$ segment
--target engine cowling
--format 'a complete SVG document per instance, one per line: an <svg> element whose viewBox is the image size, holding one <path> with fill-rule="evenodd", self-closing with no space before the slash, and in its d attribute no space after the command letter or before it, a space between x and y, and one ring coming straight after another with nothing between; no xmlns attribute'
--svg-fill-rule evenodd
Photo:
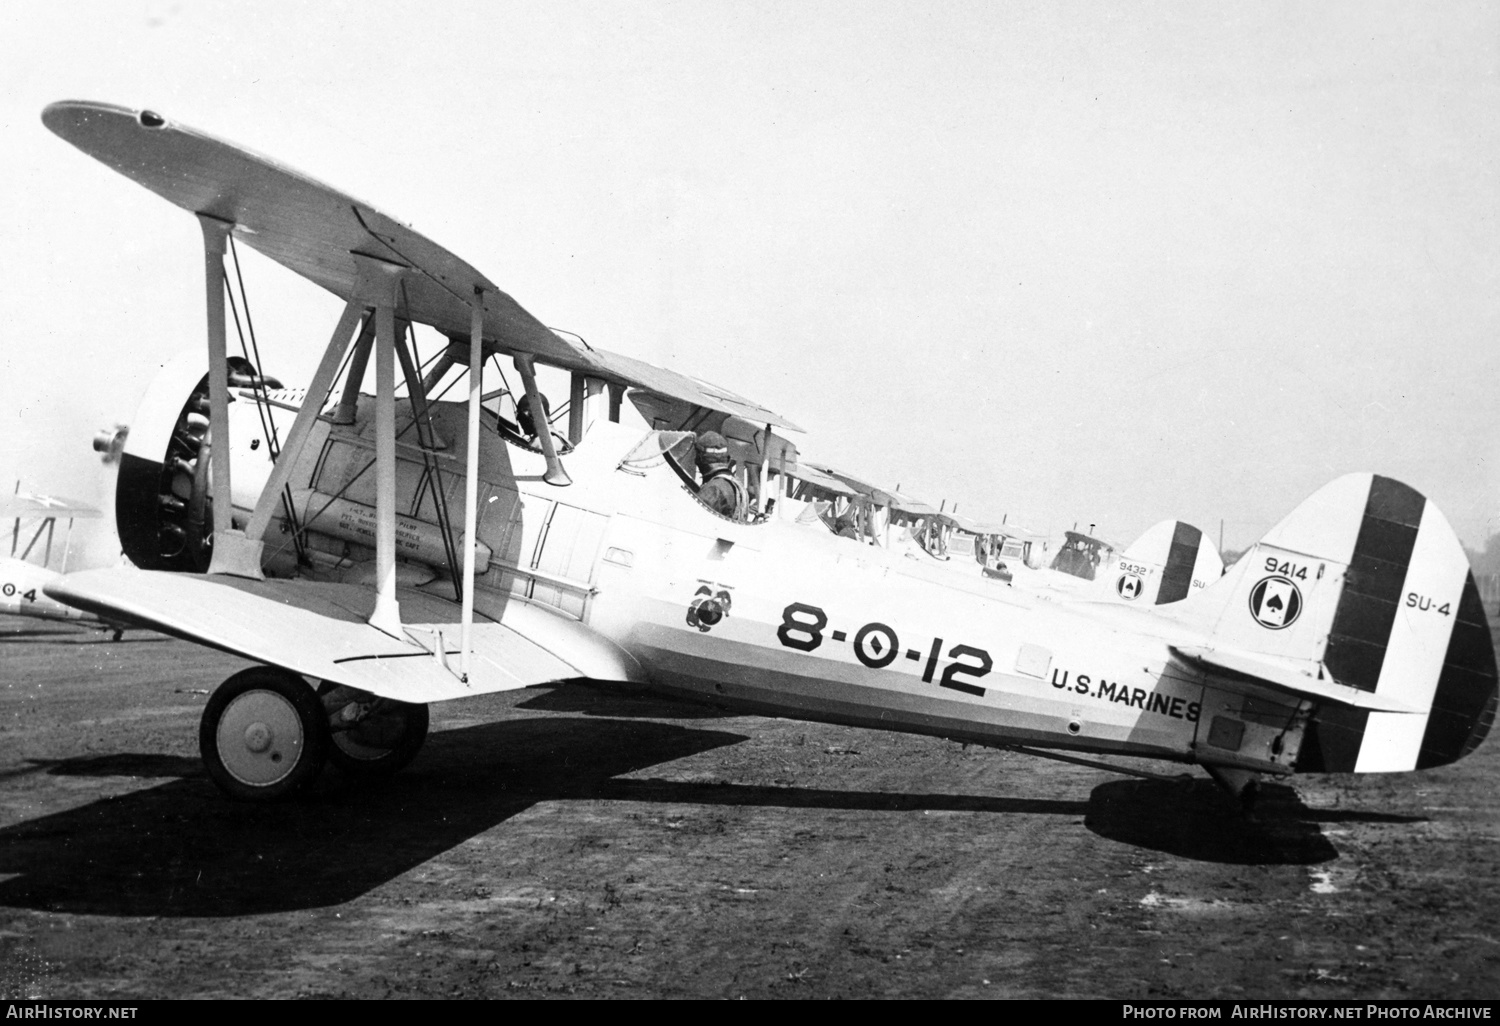
<svg viewBox="0 0 1500 1026"><path fill-rule="evenodd" d="M148 388L120 454L115 509L117 530L125 556L141 569L204 573L212 561L214 512L211 460L232 457L232 522L244 528L273 467L270 420L279 413L284 419L306 399L303 391L262 376L242 357L230 360L229 452L220 451L209 431L208 384L202 353L185 353L165 365ZM362 581L372 575L377 516L370 491L374 475L364 474L374 454L361 438L370 425L373 400L363 396L354 422L334 428L335 439L323 436L318 427L269 525L261 569L269 576L315 575L326 579ZM449 558L463 549L463 536L445 537L444 529L421 511L438 492L462 491L462 475L439 477L437 486L428 482L429 471L423 461L402 453L397 463L398 503L395 544L400 580L416 587L452 570ZM489 497L486 512L504 526L518 505L512 489ZM493 557L491 546L475 539L476 564L484 573ZM434 408L439 420L446 408Z"/></svg>
<svg viewBox="0 0 1500 1026"><path fill-rule="evenodd" d="M212 553L213 498L209 485L212 442L209 430L208 380L202 352L184 353L164 366L147 390L120 455L115 509L116 527L124 553L138 568L201 573L207 570ZM240 356L229 358L230 388L280 387L279 382L261 377L254 366Z"/></svg>

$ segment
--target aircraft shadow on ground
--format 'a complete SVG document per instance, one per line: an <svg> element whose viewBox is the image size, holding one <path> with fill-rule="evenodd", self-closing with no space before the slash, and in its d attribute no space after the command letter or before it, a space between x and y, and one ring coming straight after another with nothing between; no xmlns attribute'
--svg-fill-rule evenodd
<svg viewBox="0 0 1500 1026"><path fill-rule="evenodd" d="M77 632L63 627L51 628L44 628L18 629L0 631L0 642L47 640L66 640L76 635Z"/></svg>
<svg viewBox="0 0 1500 1026"><path fill-rule="evenodd" d="M736 713L708 704L663 697L649 692L625 690L627 686L615 683L594 683L581 679L546 686L524 702L518 703L517 708L533 711L581 713L585 715L616 718L695 719L722 719Z"/></svg>
<svg viewBox="0 0 1500 1026"><path fill-rule="evenodd" d="M0 631L0 644L61 645L135 644L168 642L174 640L164 635L137 631L127 634L119 641L114 640L110 631L104 628L85 629L76 630L60 629L49 630L45 629Z"/></svg>
<svg viewBox="0 0 1500 1026"><path fill-rule="evenodd" d="M1312 865L1336 859L1340 853L1322 833L1321 823L1350 821L1394 823L1421 822L1421 818L1360 811L1309 809L1289 785L1263 784L1252 816L1246 816L1216 784L1202 778L1186 782L1117 779L1094 788L1085 819L1086 828L1110 840L1200 861L1247 865Z"/></svg>
<svg viewBox="0 0 1500 1026"><path fill-rule="evenodd" d="M24 765L0 772L0 781L43 773L56 776L157 778L203 776L204 770L200 759L180 756L140 753L115 753L106 755L61 759L27 759Z"/></svg>
<svg viewBox="0 0 1500 1026"><path fill-rule="evenodd" d="M331 906L353 899L544 800L593 797L609 791L610 778L745 740L742 735L649 722L558 717L499 722L435 734L413 767L380 785L358 786L330 773L300 800L269 805L230 803L214 788L197 759L129 753L32 765L44 773L75 776L170 775L178 779L0 830L0 875L17 874L0 882L0 906L100 915L193 917L252 914Z"/></svg>
<svg viewBox="0 0 1500 1026"><path fill-rule="evenodd" d="M170 777L170 781L0 830L0 906L98 915L191 917L257 914L333 906L353 899L543 801L587 800L732 807L741 806L881 811L945 811L1082 817L1090 830L1113 841L1199 860L1236 864L1314 864L1338 857L1318 824L1337 821L1414 822L1412 817L1306 808L1289 786L1267 786L1254 820L1246 820L1211 782L1110 781L1095 788L1088 801L843 790L619 777L746 740L741 734L634 719L535 717L436 733L414 766L383 784L361 787L331 773L299 801L263 806L227 802L207 779L200 760L181 756L120 753L61 760L35 760L6 776L34 773L79 777Z"/></svg>
<svg viewBox="0 0 1500 1026"><path fill-rule="evenodd" d="M1082 801L923 793L855 791L785 786L762 786L725 783L684 782L658 779L629 779L607 781L595 797L613 800L736 807L745 806L866 811L929 811L1019 814L1083 815L1088 805Z"/></svg>
<svg viewBox="0 0 1500 1026"><path fill-rule="evenodd" d="M378 786L358 786L331 774L302 800L265 806L230 803L208 782L200 760L180 756L122 753L63 760L36 760L14 772L74 776L173 777L166 783L0 830L0 874L15 874L0 883L0 906L97 915L194 917L256 914L333 906L353 899L543 801L576 800L881 811L932 810L1082 816L1089 807L1083 801L858 791L617 777L745 740L740 734L637 720L539 717L459 729L434 735L418 761L404 773Z"/></svg>

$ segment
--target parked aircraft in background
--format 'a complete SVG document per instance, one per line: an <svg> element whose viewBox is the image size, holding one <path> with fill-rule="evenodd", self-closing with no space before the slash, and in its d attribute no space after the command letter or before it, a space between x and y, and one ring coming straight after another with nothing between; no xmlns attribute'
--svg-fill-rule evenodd
<svg viewBox="0 0 1500 1026"><path fill-rule="evenodd" d="M1169 520L1156 523L1121 553L1105 541L1074 531L1068 531L1049 566L1028 579L1031 585L1055 589L1087 600L1123 602L1143 606L1155 606L1182 601L1198 590L1207 588L1224 574L1224 566L1215 546L1198 528L1180 521Z"/></svg>
<svg viewBox="0 0 1500 1026"><path fill-rule="evenodd" d="M774 513L794 472L787 420L725 389L591 347L547 328L469 264L374 208L271 161L143 110L71 101L47 107L43 123L72 144L197 217L204 237L209 354L198 368L173 370L148 391L120 461L115 522L135 569L72 573L45 592L77 608L150 627L258 662L223 683L206 704L199 742L210 776L230 796L260 800L295 793L331 759L351 774L388 774L414 757L427 732L427 703L574 678L626 683L767 714L926 734L1041 754L1045 749L1198 763L1233 793L1248 797L1260 775L1413 770L1461 759L1488 734L1498 696L1494 649L1463 550L1440 512L1409 486L1370 473L1341 476L1295 509L1225 576L1174 604L1149 607L1067 602L804 528ZM226 335L224 261L240 241L337 294L346 305L306 390L277 389L245 355L232 365ZM723 517L700 502L684 453L690 433L717 424L755 497L747 519ZM539 364L569 375L569 401L550 417L536 376ZM647 416L648 431L619 422L626 394ZM464 404L442 398L462 381ZM374 396L361 392L373 361Z"/></svg>
<svg viewBox="0 0 1500 1026"><path fill-rule="evenodd" d="M1151 606L1181 601L1221 577L1225 569L1215 547L1196 527L1173 519L1156 524L1121 553L1112 545L1076 531L1068 531L1049 564L1039 560L1046 548L1039 536L1019 527L960 516L824 464L799 459L790 472L796 482L794 494L804 503L802 522L819 523L835 534L916 557L923 555L948 562L959 573L980 572L987 578L1028 588L1039 588L1088 601L1109 601Z"/></svg>
<svg viewBox="0 0 1500 1026"><path fill-rule="evenodd" d="M19 486L14 494L0 500L0 522L12 521L10 556L0 559L0 613L39 619L95 623L114 631L118 641L124 628L48 597L44 590L47 584L60 580L68 565L73 520L99 518L100 510L71 499L19 492ZM61 546L59 570L52 570L54 542ZM62 539L57 539L57 522L66 521Z"/></svg>

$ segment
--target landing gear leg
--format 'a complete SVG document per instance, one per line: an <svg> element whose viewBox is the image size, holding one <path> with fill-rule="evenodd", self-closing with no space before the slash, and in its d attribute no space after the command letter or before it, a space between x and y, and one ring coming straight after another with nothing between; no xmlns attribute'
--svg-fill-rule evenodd
<svg viewBox="0 0 1500 1026"><path fill-rule="evenodd" d="M330 735L329 760L341 771L357 778L376 779L389 776L409 764L425 742L429 725L428 706L382 698L357 689L325 682L318 690Z"/></svg>
<svg viewBox="0 0 1500 1026"><path fill-rule="evenodd" d="M1211 777L1236 800L1241 811L1248 817L1253 818L1256 804L1260 790L1260 777L1255 772L1248 770L1215 766L1205 766Z"/></svg>
<svg viewBox="0 0 1500 1026"><path fill-rule="evenodd" d="M206 704L200 727L200 750L209 776L220 789L234 799L265 802L284 798L307 786L319 774L327 757L329 742L324 711L311 687L300 677L275 667L259 666L239 672L220 685Z"/></svg>

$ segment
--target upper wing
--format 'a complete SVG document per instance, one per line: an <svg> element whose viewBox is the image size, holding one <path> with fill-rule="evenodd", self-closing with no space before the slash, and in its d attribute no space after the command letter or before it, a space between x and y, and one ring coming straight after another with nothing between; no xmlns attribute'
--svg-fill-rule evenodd
<svg viewBox="0 0 1500 1026"><path fill-rule="evenodd" d="M857 492L871 498L878 504L884 506L896 505L897 497L888 490L828 465L804 460L799 462L798 467L804 469L809 468L827 477L831 477L843 482ZM799 470L792 470L794 476L798 474Z"/></svg>
<svg viewBox="0 0 1500 1026"><path fill-rule="evenodd" d="M823 472L807 462L800 462L794 468L790 469L789 473L801 480L814 484L828 492L853 498L861 494L858 490L838 478Z"/></svg>
<svg viewBox="0 0 1500 1026"><path fill-rule="evenodd" d="M561 339L466 262L368 204L247 149L166 120L153 113L95 102L66 101L50 105L43 111L43 124L63 139L179 207L233 223L239 240L347 300L352 296L357 269L349 254L360 252L421 269L407 281L407 310L412 318L454 334L468 335L474 288L485 290L484 334L506 348L550 360L567 360L576 348Z"/></svg>
<svg viewBox="0 0 1500 1026"><path fill-rule="evenodd" d="M353 296L357 272L351 253L362 253L415 269L405 282L401 314L455 338L468 339L474 289L483 290L485 341L507 352L530 353L544 363L745 417L751 421L801 430L786 419L732 392L635 360L575 343L551 330L464 260L373 206L253 151L168 120L152 112L87 101L61 101L45 108L43 124L63 139L179 207L231 223L240 241L348 301Z"/></svg>
<svg viewBox="0 0 1500 1026"><path fill-rule="evenodd" d="M25 518L90 519L101 515L98 509L80 501L66 498L23 493L17 493L0 499L0 519Z"/></svg>
<svg viewBox="0 0 1500 1026"><path fill-rule="evenodd" d="M892 490L891 494L896 501L892 503L892 508L904 514L915 517L925 517L938 516L941 511L914 497Z"/></svg>
<svg viewBox="0 0 1500 1026"><path fill-rule="evenodd" d="M45 588L47 596L109 619L133 623L322 680L333 681L401 701L424 703L582 677L606 680L639 681L641 672L632 659L585 625L519 600L510 601L500 622L477 616L473 629L473 658L468 685L458 679L459 640L455 603L415 591L401 591L402 617L411 636L430 640L425 646L388 635L365 622L374 603L371 589L354 585L280 580L254 581L226 576L206 576L110 568L67 575ZM440 645L447 661L435 654Z"/></svg>

